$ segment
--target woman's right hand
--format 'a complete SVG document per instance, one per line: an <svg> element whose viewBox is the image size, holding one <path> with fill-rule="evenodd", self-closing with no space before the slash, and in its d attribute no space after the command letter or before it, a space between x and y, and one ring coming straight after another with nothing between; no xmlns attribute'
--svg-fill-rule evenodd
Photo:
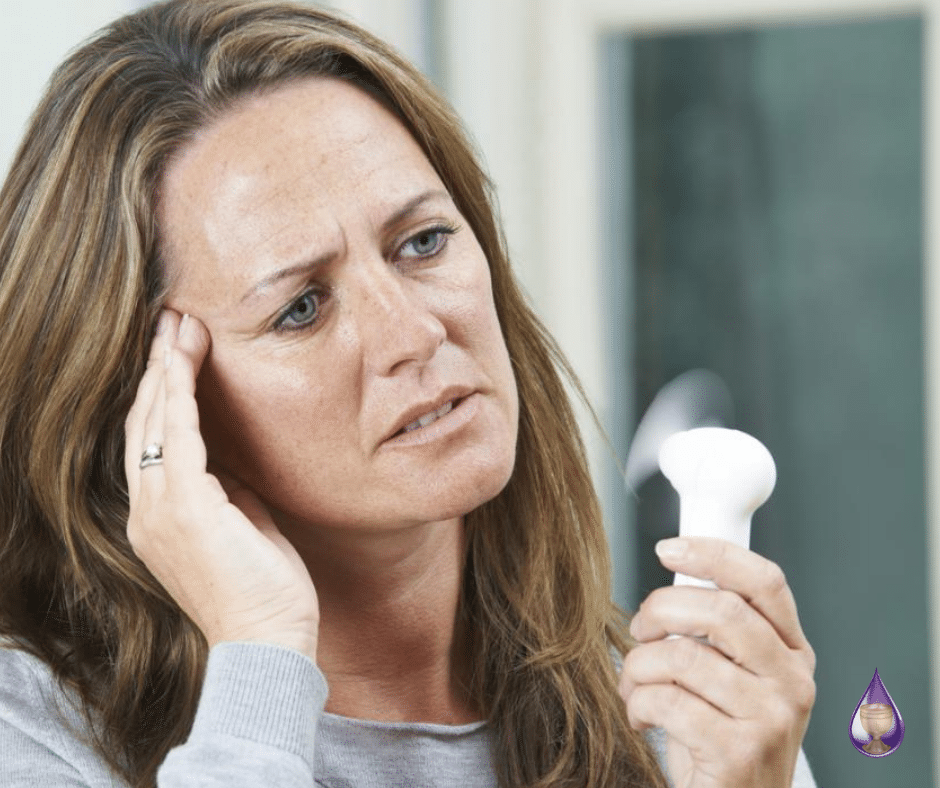
<svg viewBox="0 0 940 788"><path fill-rule="evenodd" d="M130 500L128 535L131 548L182 609L202 631L210 646L223 641L254 641L283 645L299 650L315 660L320 609L310 575L297 552L277 528L265 506L253 491L226 475L207 473L207 449L200 433L195 391L196 378L210 346L209 332L198 319L164 309L147 366L125 424L126 440L125 464ZM140 469L142 452L151 444L163 445L163 462Z"/></svg>

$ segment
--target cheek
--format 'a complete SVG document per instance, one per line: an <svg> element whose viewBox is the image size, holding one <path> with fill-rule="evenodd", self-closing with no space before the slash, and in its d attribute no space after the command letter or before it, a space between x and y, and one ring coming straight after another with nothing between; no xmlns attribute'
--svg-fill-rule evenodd
<svg viewBox="0 0 940 788"><path fill-rule="evenodd" d="M509 405L513 419L517 414L518 402L515 378L496 310L489 267L481 249L472 265L466 266L466 276L456 284L450 304L452 321L450 335L457 343L469 349L510 401Z"/></svg>
<svg viewBox="0 0 940 788"><path fill-rule="evenodd" d="M209 360L198 378L196 394L200 418L200 429L206 444L209 459L246 481L259 479L273 469L279 457L294 456L302 449L322 444L328 436L339 434L343 403L330 395L322 380L297 364L246 364L214 358Z"/></svg>
<svg viewBox="0 0 940 788"><path fill-rule="evenodd" d="M489 268L481 251L456 267L457 275L451 275L438 291L434 307L439 314L447 316L449 340L463 346L487 349L492 353L497 346L505 348L494 305Z"/></svg>

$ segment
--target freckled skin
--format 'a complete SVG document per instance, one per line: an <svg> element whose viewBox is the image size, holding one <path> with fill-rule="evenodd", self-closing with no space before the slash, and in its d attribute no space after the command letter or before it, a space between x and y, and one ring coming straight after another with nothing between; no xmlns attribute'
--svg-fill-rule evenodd
<svg viewBox="0 0 940 788"><path fill-rule="evenodd" d="M201 425L211 463L251 486L271 509L279 526L289 535L336 528L371 533L456 519L497 494L509 480L515 455L518 403L513 374L494 308L488 266L483 251L423 153L398 120L365 93L342 81L317 77L244 100L189 143L169 167L164 180L160 216L171 286L168 306L201 318L213 341L197 385ZM383 442L404 412L455 384L478 391L473 419L450 436L421 446L396 447ZM311 285L323 294L313 327L278 333L271 327ZM416 236L442 224L459 228L433 256L415 259ZM318 268L263 286L253 295L245 294L276 271L326 256ZM386 222L413 197L434 193L404 219L388 227Z"/></svg>

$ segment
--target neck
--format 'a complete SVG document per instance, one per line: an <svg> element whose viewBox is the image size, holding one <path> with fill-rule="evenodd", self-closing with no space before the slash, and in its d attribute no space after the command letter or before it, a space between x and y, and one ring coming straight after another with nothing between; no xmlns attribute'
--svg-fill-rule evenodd
<svg viewBox="0 0 940 788"><path fill-rule="evenodd" d="M308 543L317 547L301 552L317 590L321 613L317 661L330 686L327 712L362 719L458 724L480 719L467 692L469 632L464 622L458 620L458 604L464 558L464 529L460 518L389 532L362 533L333 529L317 529Z"/></svg>

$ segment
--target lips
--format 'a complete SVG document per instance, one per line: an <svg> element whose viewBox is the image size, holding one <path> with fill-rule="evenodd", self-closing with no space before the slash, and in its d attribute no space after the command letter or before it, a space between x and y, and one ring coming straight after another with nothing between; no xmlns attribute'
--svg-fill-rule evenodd
<svg viewBox="0 0 940 788"><path fill-rule="evenodd" d="M456 401L449 401L439 409L422 417L408 425L404 427L402 432L406 433L422 427L427 426L453 409Z"/></svg>
<svg viewBox="0 0 940 788"><path fill-rule="evenodd" d="M395 425L387 435L386 440L428 426L451 411L465 398L474 392L470 389L457 387L446 389L433 399L423 402L411 407L396 419Z"/></svg>

